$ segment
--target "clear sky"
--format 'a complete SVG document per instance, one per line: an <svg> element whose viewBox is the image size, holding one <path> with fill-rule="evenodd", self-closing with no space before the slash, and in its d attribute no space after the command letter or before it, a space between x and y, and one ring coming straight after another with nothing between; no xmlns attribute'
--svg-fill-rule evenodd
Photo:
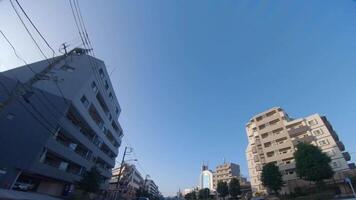
<svg viewBox="0 0 356 200"><path fill-rule="evenodd" d="M148 173L155 180L163 194L168 195L174 194L177 190L197 185L201 162L206 161L212 169L224 159L240 164L244 176L248 175L245 154L247 140L244 126L253 115L274 106L280 106L286 110L291 117L301 117L315 113L319 113L327 116L339 134L349 152L356 152L356 2L352 0L277 0L271 1L259 0L211 1L207 0L195 1L161 0L141 1L137 0L115 1L88 1L80 0L82 11L98 58L104 60L110 71L115 69L111 77L122 109L122 113L119 120L129 141L135 149L143 174ZM19 0L34 22L56 50L62 42L68 42L74 45L80 42L75 28L68 1L60 0ZM1 0L0 5L0 28L12 41L22 56L29 62L40 60L40 55L25 32L7 0ZM0 42L0 70L5 70L22 64L1 37Z"/></svg>

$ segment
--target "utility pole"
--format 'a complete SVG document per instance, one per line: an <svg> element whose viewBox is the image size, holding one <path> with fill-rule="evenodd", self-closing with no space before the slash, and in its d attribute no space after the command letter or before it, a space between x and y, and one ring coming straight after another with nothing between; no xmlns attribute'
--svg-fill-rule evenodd
<svg viewBox="0 0 356 200"><path fill-rule="evenodd" d="M65 54L66 56L67 54L67 47L68 47L70 46L65 43L63 43L62 46L63 46L62 49L64 50Z"/></svg>
<svg viewBox="0 0 356 200"><path fill-rule="evenodd" d="M131 147L127 147L127 145L124 150L124 151L120 167L119 171L118 178L116 186L117 191L118 190L120 186L120 181L122 174L122 172L125 160L126 155L127 155L132 152L132 148ZM120 192L118 192L119 194L119 198L120 196ZM115 198L116 200L116 196L115 194Z"/></svg>

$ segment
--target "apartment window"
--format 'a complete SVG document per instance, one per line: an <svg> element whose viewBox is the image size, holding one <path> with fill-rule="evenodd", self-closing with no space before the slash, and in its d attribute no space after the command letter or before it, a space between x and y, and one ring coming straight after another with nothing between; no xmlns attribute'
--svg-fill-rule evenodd
<svg viewBox="0 0 356 200"><path fill-rule="evenodd" d="M331 157L335 156L335 154L334 150L330 150L332 151L328 151L327 154L330 158Z"/></svg>
<svg viewBox="0 0 356 200"><path fill-rule="evenodd" d="M323 140L319 141L319 145L322 146L330 144L329 143L328 139Z"/></svg>
<svg viewBox="0 0 356 200"><path fill-rule="evenodd" d="M105 81L105 89L108 90L109 89L109 85L107 81Z"/></svg>
<svg viewBox="0 0 356 200"><path fill-rule="evenodd" d="M268 152L267 155L267 157L271 157L274 156L274 152L272 151L273 152Z"/></svg>
<svg viewBox="0 0 356 200"><path fill-rule="evenodd" d="M98 88L95 82L93 81L91 84L92 90L96 93L98 90Z"/></svg>
<svg viewBox="0 0 356 200"><path fill-rule="evenodd" d="M333 161L335 162L332 162L332 167L337 168L335 167L339 167L339 163L337 161Z"/></svg>
<svg viewBox="0 0 356 200"><path fill-rule="evenodd" d="M257 121L261 121L263 118L263 116L260 116L256 118Z"/></svg>
<svg viewBox="0 0 356 200"><path fill-rule="evenodd" d="M115 111L115 113L118 114L119 112L118 108L116 106Z"/></svg>
<svg viewBox="0 0 356 200"><path fill-rule="evenodd" d="M308 125L312 126L317 124L317 122L314 118L313 120L308 121Z"/></svg>
<svg viewBox="0 0 356 200"><path fill-rule="evenodd" d="M268 137L268 133L265 133L260 136L263 138L263 139L267 137Z"/></svg>
<svg viewBox="0 0 356 200"><path fill-rule="evenodd" d="M81 98L81 101L86 108L88 108L89 104L89 102L84 94Z"/></svg>
<svg viewBox="0 0 356 200"><path fill-rule="evenodd" d="M265 128L267 126L264 124L262 125L260 125L259 128L261 130Z"/></svg>
<svg viewBox="0 0 356 200"><path fill-rule="evenodd" d="M274 120L268 123L271 125L273 125L279 122L279 119L275 119L277 120Z"/></svg>
<svg viewBox="0 0 356 200"><path fill-rule="evenodd" d="M112 101L113 100L113 96L111 92L109 93L109 97Z"/></svg>
<svg viewBox="0 0 356 200"><path fill-rule="evenodd" d="M313 132L315 136L318 136L323 134L323 133L322 129L317 129L319 130L314 130Z"/></svg>
<svg viewBox="0 0 356 200"><path fill-rule="evenodd" d="M271 142L266 142L268 143L264 143L264 147L266 148L271 146Z"/></svg>
<svg viewBox="0 0 356 200"><path fill-rule="evenodd" d="M105 77L104 72L102 68L99 69L99 73L102 79L103 78Z"/></svg>
<svg viewBox="0 0 356 200"><path fill-rule="evenodd" d="M76 69L75 68L65 64L65 65L62 66L61 69L68 72L72 72Z"/></svg>

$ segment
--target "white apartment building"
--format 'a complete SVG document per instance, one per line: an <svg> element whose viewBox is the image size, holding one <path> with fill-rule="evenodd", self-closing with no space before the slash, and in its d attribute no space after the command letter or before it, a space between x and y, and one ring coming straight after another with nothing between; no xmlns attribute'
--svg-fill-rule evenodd
<svg viewBox="0 0 356 200"><path fill-rule="evenodd" d="M283 175L283 179L286 183L282 190L282 193L289 193L293 191L296 186L296 182L304 182L297 178L295 170L295 164L293 155L295 151L295 147L298 143L303 142L309 143L319 147L324 152L328 154L332 159L331 166L335 172L340 172L350 169L347 161L351 160L348 152L343 152L345 148L325 116L321 116L318 114L314 114L305 118L291 119L283 109L276 107L259 114L253 117L246 125L246 129L248 140L248 145L246 151L250 180L253 193L265 193L268 191L263 186L260 178L262 171L263 165L274 161L278 166Z"/></svg>
<svg viewBox="0 0 356 200"><path fill-rule="evenodd" d="M232 163L226 163L219 165L216 167L216 171L213 174L213 187L216 191L217 187L217 185L220 181L229 183L231 180L231 179L235 178L240 180L240 167L238 164Z"/></svg>

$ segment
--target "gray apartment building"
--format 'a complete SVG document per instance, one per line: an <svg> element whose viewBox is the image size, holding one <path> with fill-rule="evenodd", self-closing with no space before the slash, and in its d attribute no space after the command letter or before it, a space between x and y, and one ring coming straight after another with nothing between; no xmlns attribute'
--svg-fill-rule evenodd
<svg viewBox="0 0 356 200"><path fill-rule="evenodd" d="M112 169L114 165L123 134L118 119L121 110L108 75L104 62L88 55L81 49L75 49L68 54L20 67L0 73L0 187L10 189L27 185L29 190L58 196L65 195L76 186L76 182L80 180L85 173L95 166L101 174L103 182L100 188L104 189L108 187Z"/></svg>

